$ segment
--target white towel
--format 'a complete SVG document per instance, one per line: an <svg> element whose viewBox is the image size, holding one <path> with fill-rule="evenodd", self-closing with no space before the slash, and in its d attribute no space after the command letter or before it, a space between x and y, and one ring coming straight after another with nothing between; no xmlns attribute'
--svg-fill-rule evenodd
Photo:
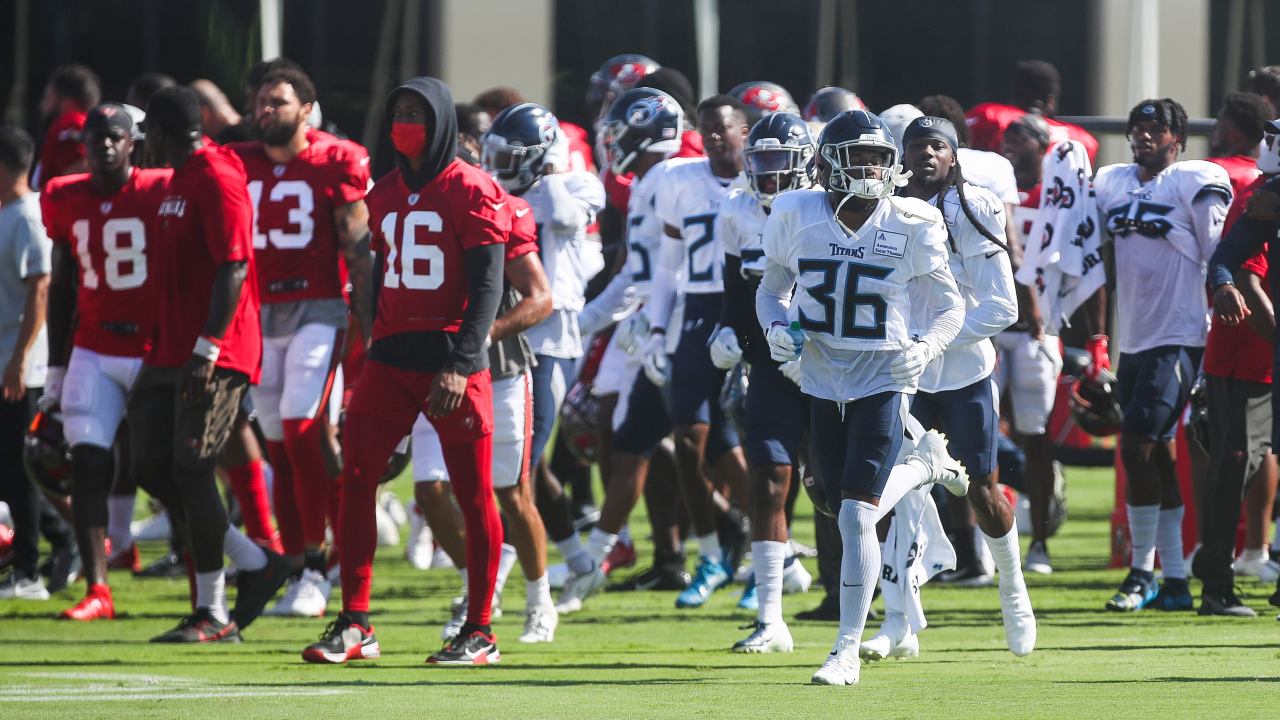
<svg viewBox="0 0 1280 720"><path fill-rule="evenodd" d="M898 502L884 546L883 554L882 593L899 593L899 605L904 609L912 633L917 633L927 626L920 596L920 587L936 574L956 567L956 554L945 533L935 504L926 487L909 492Z"/></svg>
<svg viewBox="0 0 1280 720"><path fill-rule="evenodd" d="M1106 281L1101 251L1102 236L1091 180L1093 172L1086 152L1079 142L1065 141L1051 147L1043 159L1040 203L1024 252L1023 263L1016 275L1017 282L1035 289L1046 332L1057 335L1062 327L1068 326L1071 315Z"/></svg>

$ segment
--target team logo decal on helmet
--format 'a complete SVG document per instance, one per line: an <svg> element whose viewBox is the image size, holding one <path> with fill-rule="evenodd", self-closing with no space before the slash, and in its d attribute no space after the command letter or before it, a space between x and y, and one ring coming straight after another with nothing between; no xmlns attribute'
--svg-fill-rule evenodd
<svg viewBox="0 0 1280 720"><path fill-rule="evenodd" d="M654 95L650 95L637 99L628 106L626 112L628 124L634 127L643 127L648 125L661 115L663 110L668 107L669 97Z"/></svg>
<svg viewBox="0 0 1280 720"><path fill-rule="evenodd" d="M652 88L635 88L621 95L612 105L600 124L596 150L601 166L610 168L615 174L623 174L640 152L651 152L669 155L679 150L681 133L683 126L683 112L678 103L668 94Z"/></svg>
<svg viewBox="0 0 1280 720"><path fill-rule="evenodd" d="M490 128L481 138L481 166L509 192L519 194L533 185L545 172L544 162L547 151L559 136L559 123L553 114L544 107L533 103L523 103L506 108L494 119Z"/></svg>

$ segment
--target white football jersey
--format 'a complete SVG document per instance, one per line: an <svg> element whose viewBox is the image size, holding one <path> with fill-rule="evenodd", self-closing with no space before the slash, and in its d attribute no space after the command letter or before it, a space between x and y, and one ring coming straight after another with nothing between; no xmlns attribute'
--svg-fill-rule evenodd
<svg viewBox="0 0 1280 720"><path fill-rule="evenodd" d="M654 191L654 206L658 219L664 224L680 229L685 246L685 263L679 288L684 294L707 294L723 292L723 275L724 253L720 239L715 234L715 220L721 204L729 189L733 178L721 178L713 174L708 158L696 158L680 164L673 164L663 174Z"/></svg>
<svg viewBox="0 0 1280 720"><path fill-rule="evenodd" d="M960 164L965 181L970 184L987 189L996 195L1002 203L1016 205L1020 203L1014 169L1010 161L1001 154L969 148L958 148L957 159Z"/></svg>
<svg viewBox="0 0 1280 720"><path fill-rule="evenodd" d="M1112 236L1115 252L1118 328L1121 353L1134 353L1165 345L1204 347L1210 322L1205 276L1207 262L1219 240L1232 195L1229 177L1223 167L1206 161L1176 161L1146 184L1140 181L1136 164L1116 164L1101 168L1094 178L1094 190L1101 222Z"/></svg>
<svg viewBox="0 0 1280 720"><path fill-rule="evenodd" d="M768 216L755 196L747 188L735 187L728 193L717 214L715 234L719 239L726 254L741 258L741 272L744 277L762 275L764 270L763 232Z"/></svg>
<svg viewBox="0 0 1280 720"><path fill-rule="evenodd" d="M911 279L947 267L947 236L937 209L915 198L883 199L857 234L851 237L837 222L825 192L791 192L776 197L765 226L763 242L767 262L783 267L796 280L787 319L798 320L809 341L803 345L801 391L818 398L847 401L886 391L914 392L915 386L905 386L892 379L888 370L892 361L910 341Z"/></svg>
<svg viewBox="0 0 1280 720"><path fill-rule="evenodd" d="M626 238L628 246L628 252L625 271L629 273L635 297L644 300L649 296L653 277L657 269L658 256L663 235L663 222L658 219L654 206L654 190L671 161L667 160L653 167L640 179L631 184L628 206Z"/></svg>

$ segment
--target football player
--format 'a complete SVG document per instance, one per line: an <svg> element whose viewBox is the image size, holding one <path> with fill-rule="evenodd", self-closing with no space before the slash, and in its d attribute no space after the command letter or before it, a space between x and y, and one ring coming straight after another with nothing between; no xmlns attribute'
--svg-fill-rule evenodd
<svg viewBox="0 0 1280 720"><path fill-rule="evenodd" d="M393 91L386 101L384 124L395 147L397 168L382 178L366 196L376 261L374 284L380 287L372 342L349 405L343 435L344 461L338 537L344 608L319 641L303 650L307 662L336 663L381 655L373 628L369 623L369 597L376 540L375 494L389 457L423 412L437 429L452 485L465 519L468 566L468 622L445 648L427 658L431 664L482 664L499 662L500 654L490 628L490 604L501 544L501 522L495 505L492 478L493 397L485 343L501 300L503 261L511 220L505 191L488 174L457 159L457 121L451 92L439 79L418 76Z"/></svg>
<svg viewBox="0 0 1280 720"><path fill-rule="evenodd" d="M1061 93L1061 79L1057 68L1044 60L1020 61L1015 67L1011 95L1012 104L982 103L970 109L965 117L973 135L973 147L999 153L1003 131L1013 119L1029 112L1037 112L1043 116L1050 127L1053 143L1069 140L1077 141L1085 148L1091 163L1095 162L1099 145L1096 139L1081 127L1054 119Z"/></svg>
<svg viewBox="0 0 1280 720"><path fill-rule="evenodd" d="M760 119L776 112L781 112L799 115L800 110L789 92L778 84L765 81L754 81L740 84L729 91L728 95L737 99L743 104L748 127L753 127Z"/></svg>
<svg viewBox="0 0 1280 720"><path fill-rule="evenodd" d="M1176 161L1188 135L1187 113L1177 101L1168 98L1143 100L1131 110L1126 128L1135 163L1110 165L1099 169L1093 182L1100 216L1113 241L1121 357L1117 374L1120 404L1124 412L1120 435L1120 457L1127 477L1126 506L1132 549L1130 572L1105 607L1118 611L1135 611L1151 604L1162 610L1191 610L1193 603L1186 579L1182 535L1184 509L1176 469L1175 432L1202 357L1209 325L1205 280L1206 263L1219 239L1233 195L1228 173L1218 165L1202 161ZM1157 590L1153 567L1158 550L1165 580Z"/></svg>
<svg viewBox="0 0 1280 720"><path fill-rule="evenodd" d="M82 173L87 168L83 136L83 126L87 111L98 104L101 94L100 80L93 70L81 64L70 64L55 68L45 88L39 107L46 130L37 165L33 175L33 188L39 191L49 179L67 174Z"/></svg>
<svg viewBox="0 0 1280 720"><path fill-rule="evenodd" d="M227 145L243 160L254 211L253 236L263 337L262 380L250 392L275 476L273 502L285 553L304 570L269 614L323 617L330 592L324 548L330 479L322 447L326 407L346 340L349 308L343 296L344 268L351 284L351 304L360 336L354 341L367 348L372 317L371 262L367 210L363 199L369 184L368 157L361 147L349 142L311 139L307 122L316 94L310 79L299 70L284 68L268 72L259 84L254 125L259 141Z"/></svg>
<svg viewBox="0 0 1280 720"><path fill-rule="evenodd" d="M757 315L773 360L783 362L800 359L801 391L810 396L811 447L829 506L837 509L842 542L840 624L834 649L812 679L815 684L853 685L860 675L859 645L881 563L876 523L911 488L933 479L946 479L952 492L964 492L964 470L946 456L939 434L922 436L919 450L895 469L903 443L908 400L930 360L940 355L962 327L965 306L947 264L947 235L940 212L919 199L890 197L895 188L905 184L894 139L879 117L856 109L838 115L824 129L818 141L816 164L825 193L796 191L775 198L763 232L764 272L757 294ZM915 335L909 325L914 295L921 293L932 314L927 325ZM908 473L916 478L909 484L894 482Z"/></svg>

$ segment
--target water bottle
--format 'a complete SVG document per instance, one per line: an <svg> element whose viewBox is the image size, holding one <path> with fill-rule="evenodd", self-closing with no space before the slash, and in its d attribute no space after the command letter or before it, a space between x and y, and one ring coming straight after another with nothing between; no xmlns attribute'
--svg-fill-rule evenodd
<svg viewBox="0 0 1280 720"><path fill-rule="evenodd" d="M796 351L800 351L806 339L806 335L802 332L799 320L793 320L789 325L788 333L795 345Z"/></svg>

